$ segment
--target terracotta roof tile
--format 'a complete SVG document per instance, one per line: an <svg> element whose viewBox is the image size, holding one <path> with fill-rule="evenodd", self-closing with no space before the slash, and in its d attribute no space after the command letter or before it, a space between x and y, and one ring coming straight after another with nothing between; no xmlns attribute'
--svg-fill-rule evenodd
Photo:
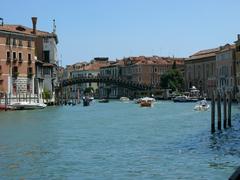
<svg viewBox="0 0 240 180"><path fill-rule="evenodd" d="M5 24L2 26L0 26L0 31L4 31L11 32L19 33L29 35L34 35L33 33L33 29L25 26L19 25L9 25ZM36 31L36 35L43 36L52 36L55 34L47 32L38 30Z"/></svg>
<svg viewBox="0 0 240 180"><path fill-rule="evenodd" d="M173 64L174 61L176 61L176 64L179 65L184 64L184 58L165 57L154 56L150 57L141 56L137 57L133 57L125 58L124 61L125 59L125 63L126 65L130 64L128 65L137 64L137 65L144 64L152 65L155 64L162 64L166 65Z"/></svg>

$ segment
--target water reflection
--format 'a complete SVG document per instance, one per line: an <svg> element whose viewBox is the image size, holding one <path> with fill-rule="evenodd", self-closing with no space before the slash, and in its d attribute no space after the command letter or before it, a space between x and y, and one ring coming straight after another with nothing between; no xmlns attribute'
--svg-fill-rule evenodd
<svg viewBox="0 0 240 180"><path fill-rule="evenodd" d="M238 114L237 113L234 117L233 116L234 126L225 130L223 130L220 132L215 133L210 136L209 141L209 147L213 152L218 153L222 153L220 154L235 156L240 157L240 148L239 150L240 144L240 140L239 142L240 136L240 115Z"/></svg>

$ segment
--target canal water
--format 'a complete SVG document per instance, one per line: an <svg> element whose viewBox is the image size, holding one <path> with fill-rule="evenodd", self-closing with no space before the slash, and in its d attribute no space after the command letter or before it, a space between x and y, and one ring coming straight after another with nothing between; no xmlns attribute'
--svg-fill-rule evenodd
<svg viewBox="0 0 240 180"><path fill-rule="evenodd" d="M42 110L7 112L0 112L0 179L123 179L214 179L219 180L228 178L240 163L240 115L238 105L233 106L233 128L214 135L210 135L210 111L204 112L197 112L193 110L194 103L175 103L168 101L159 101L151 108L142 108L132 102L124 103L117 101L111 101L105 104L94 102L88 107L78 106L48 107Z"/></svg>

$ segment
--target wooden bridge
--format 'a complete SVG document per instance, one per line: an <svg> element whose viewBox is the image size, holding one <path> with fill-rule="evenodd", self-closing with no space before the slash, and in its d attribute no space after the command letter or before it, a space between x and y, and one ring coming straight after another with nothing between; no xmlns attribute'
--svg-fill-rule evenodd
<svg viewBox="0 0 240 180"><path fill-rule="evenodd" d="M152 90L153 88L155 89L159 86L155 85L151 85L142 83L138 83L133 81L127 80L121 78L117 78L102 76L94 76L92 77L81 77L71 78L60 81L60 89L64 87L69 86L76 84L87 83L93 82L111 84L115 84L122 87L135 90Z"/></svg>

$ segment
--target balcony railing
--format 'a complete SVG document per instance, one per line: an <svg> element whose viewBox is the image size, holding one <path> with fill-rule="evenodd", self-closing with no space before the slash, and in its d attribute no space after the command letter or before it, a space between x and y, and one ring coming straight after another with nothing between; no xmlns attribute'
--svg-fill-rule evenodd
<svg viewBox="0 0 240 180"><path fill-rule="evenodd" d="M17 76L18 78L19 73L20 72L12 72L12 76L16 78Z"/></svg>
<svg viewBox="0 0 240 180"><path fill-rule="evenodd" d="M23 59L21 58L20 57L18 62L21 63L23 62Z"/></svg>
<svg viewBox="0 0 240 180"><path fill-rule="evenodd" d="M7 63L10 63L11 61L11 57L7 57Z"/></svg>
<svg viewBox="0 0 240 180"><path fill-rule="evenodd" d="M17 62L17 58L13 58L13 63L16 63Z"/></svg>

